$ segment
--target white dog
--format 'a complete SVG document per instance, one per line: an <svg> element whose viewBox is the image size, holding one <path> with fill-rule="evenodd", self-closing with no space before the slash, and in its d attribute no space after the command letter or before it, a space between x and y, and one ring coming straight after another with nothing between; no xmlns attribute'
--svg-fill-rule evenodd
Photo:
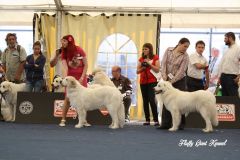
<svg viewBox="0 0 240 160"><path fill-rule="evenodd" d="M175 131L177 130L180 123L181 117L181 115L187 113L196 111L200 113L206 123L206 128L202 130L205 132L212 132L213 130L212 125L217 126L218 124L217 113L216 102L216 98L211 92L202 90L197 91L193 92L184 92L174 88L171 84L170 82L164 81L160 81L155 88L154 87L156 93L156 97L161 96L160 98L161 98L167 110L169 110L172 116L172 120L173 126L168 130L171 131Z"/></svg>
<svg viewBox="0 0 240 160"><path fill-rule="evenodd" d="M107 76L105 72L98 68L96 68L93 72L92 74L94 75L93 80L93 84L97 84L110 86L115 87L114 83L113 83L109 77Z"/></svg>
<svg viewBox="0 0 240 160"><path fill-rule="evenodd" d="M1 83L0 87L0 91L2 94L6 102L6 105L9 106L10 106L10 108L12 115L12 121L15 121L16 108L17 102L17 92L22 91L27 91L27 88L25 83L19 84L12 83L12 82L5 81Z"/></svg>
<svg viewBox="0 0 240 160"><path fill-rule="evenodd" d="M69 98L70 104L70 105L75 107L77 108L79 123L74 127L79 128L83 127L86 122L86 115L87 111L101 108L101 106L106 106L112 119L112 123L109 128L115 129L120 127L121 128L123 127L125 120L124 107L122 101L122 97L120 92L116 87L104 86L98 87L93 89L83 87L74 77L68 76L63 79L62 84L62 85L66 87L67 93L67 97Z"/></svg>
<svg viewBox="0 0 240 160"><path fill-rule="evenodd" d="M6 121L10 121L14 118L13 117L11 110L11 107L8 105L6 103L3 97L2 96L1 94L0 96L1 102L0 106L1 104L1 113L3 117L4 120Z"/></svg>
<svg viewBox="0 0 240 160"><path fill-rule="evenodd" d="M59 76L55 76L53 80L52 87L52 92L64 92L64 86L63 88L61 84L63 79Z"/></svg>

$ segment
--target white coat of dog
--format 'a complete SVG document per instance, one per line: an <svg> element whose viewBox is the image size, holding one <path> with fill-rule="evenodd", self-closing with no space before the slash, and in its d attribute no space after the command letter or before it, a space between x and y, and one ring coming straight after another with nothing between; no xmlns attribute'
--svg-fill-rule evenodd
<svg viewBox="0 0 240 160"><path fill-rule="evenodd" d="M69 99L70 103L71 106L76 107L79 121L77 125L75 125L75 128L79 128L83 127L86 122L86 115L87 111L101 108L102 106L106 106L112 119L112 123L109 127L113 129L120 128L118 127L123 128L125 122L124 105L123 107L122 97L120 92L116 87L104 86L100 86L96 88L86 88L81 85L74 77L68 76L63 79L62 84L62 85L66 87L67 95Z"/></svg>
<svg viewBox="0 0 240 160"><path fill-rule="evenodd" d="M1 96L3 95L0 95L1 102L0 106L1 104L1 113L3 117L4 121L12 121L13 117L12 110L11 112L11 108L8 104L7 106L5 99Z"/></svg>
<svg viewBox="0 0 240 160"><path fill-rule="evenodd" d="M171 83L166 81L160 81L155 88L156 98L160 97L160 98L163 102L167 110L171 112L173 126L168 130L171 131L175 131L178 129L181 119L181 115L184 114L192 112L199 112L205 121L206 125L206 128L202 130L205 132L212 132L213 130L212 125L217 126L218 124L217 112L216 103L216 98L211 92L202 90L197 91L193 92L187 92L181 91L173 87Z"/></svg>
<svg viewBox="0 0 240 160"><path fill-rule="evenodd" d="M6 105L9 106L12 114L12 121L15 121L16 108L17 102L17 92L23 91L27 91L28 90L25 83L17 84L7 81L5 81L1 83L0 87L0 91L4 98L6 102Z"/></svg>
<svg viewBox="0 0 240 160"><path fill-rule="evenodd" d="M93 84L97 84L105 86L110 86L115 87L115 86L114 84L104 71L103 72L100 68L96 68L92 73L94 75L93 80Z"/></svg>

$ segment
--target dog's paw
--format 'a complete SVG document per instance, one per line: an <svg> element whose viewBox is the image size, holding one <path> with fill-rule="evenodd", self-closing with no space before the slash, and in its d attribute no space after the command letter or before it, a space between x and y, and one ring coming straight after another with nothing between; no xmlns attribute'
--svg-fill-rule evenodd
<svg viewBox="0 0 240 160"><path fill-rule="evenodd" d="M120 127L114 126L110 129L118 129Z"/></svg>
<svg viewBox="0 0 240 160"><path fill-rule="evenodd" d="M112 128L114 125L112 122L109 126L109 128Z"/></svg>
<svg viewBox="0 0 240 160"><path fill-rule="evenodd" d="M120 128L116 125L110 125L109 128L113 129L117 129Z"/></svg>
<svg viewBox="0 0 240 160"><path fill-rule="evenodd" d="M205 129L207 128L201 130L204 131L202 132L209 133L214 131L210 129Z"/></svg>
<svg viewBox="0 0 240 160"><path fill-rule="evenodd" d="M75 125L75 128L82 128L84 126L82 124L79 124Z"/></svg>
<svg viewBox="0 0 240 160"><path fill-rule="evenodd" d="M84 127L90 127L92 125L86 122L85 124L84 122Z"/></svg>
<svg viewBox="0 0 240 160"><path fill-rule="evenodd" d="M177 131L177 129L172 127L173 128L171 128L167 130L174 132L172 131Z"/></svg>

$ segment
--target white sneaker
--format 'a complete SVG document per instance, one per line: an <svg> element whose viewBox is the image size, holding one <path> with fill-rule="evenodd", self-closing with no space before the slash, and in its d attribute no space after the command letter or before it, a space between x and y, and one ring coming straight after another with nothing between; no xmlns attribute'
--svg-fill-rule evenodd
<svg viewBox="0 0 240 160"><path fill-rule="evenodd" d="M65 120L61 120L61 123L60 121L59 126L64 127L66 126L65 122L67 121Z"/></svg>

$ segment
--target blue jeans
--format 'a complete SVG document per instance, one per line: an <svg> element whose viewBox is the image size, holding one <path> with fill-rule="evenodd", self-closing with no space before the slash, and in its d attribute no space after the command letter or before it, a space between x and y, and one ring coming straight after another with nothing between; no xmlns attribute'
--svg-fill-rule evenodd
<svg viewBox="0 0 240 160"><path fill-rule="evenodd" d="M41 92L42 90L43 85L44 81L43 80L40 80L36 81L32 81L34 82L26 81L26 84L29 92Z"/></svg>

